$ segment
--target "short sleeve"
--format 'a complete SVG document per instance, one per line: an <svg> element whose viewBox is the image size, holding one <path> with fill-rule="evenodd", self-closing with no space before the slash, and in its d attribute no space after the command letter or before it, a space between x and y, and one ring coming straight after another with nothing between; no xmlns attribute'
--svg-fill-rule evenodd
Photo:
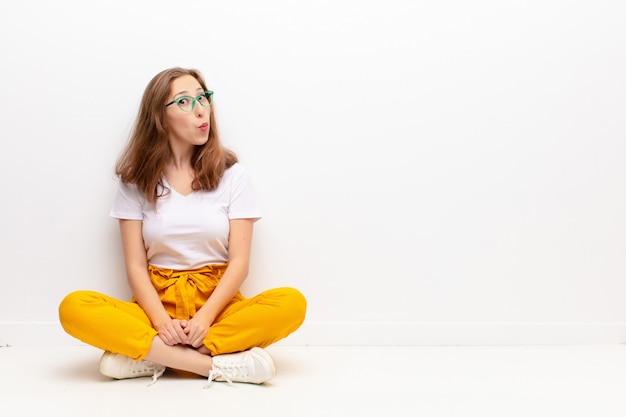
<svg viewBox="0 0 626 417"><path fill-rule="evenodd" d="M138 190L135 184L125 184L120 182L117 194L110 212L110 216L118 219L139 220L143 220L143 207L145 198Z"/></svg>
<svg viewBox="0 0 626 417"><path fill-rule="evenodd" d="M248 218L258 220L262 216L260 207L256 197L248 171L238 163L230 168L233 172L231 186L231 194L228 215L230 219L237 219Z"/></svg>

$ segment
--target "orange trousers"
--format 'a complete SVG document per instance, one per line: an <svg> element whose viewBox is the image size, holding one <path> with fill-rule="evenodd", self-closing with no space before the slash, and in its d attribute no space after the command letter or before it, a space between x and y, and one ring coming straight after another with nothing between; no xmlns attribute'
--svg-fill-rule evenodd
<svg viewBox="0 0 626 417"><path fill-rule="evenodd" d="M295 288L284 287L265 291L251 298L245 298L239 291L216 318L204 342L212 356L246 350L256 347L265 347L284 338L298 329L304 320L306 311L306 298ZM59 305L59 316L61 324L67 333L85 343L107 351L123 354L137 360L146 356L157 333L146 314L135 301L123 301L94 291L75 291L65 297ZM206 302L226 269L226 265L210 265L193 271L176 271L149 266L150 277L168 314L173 318L188 320Z"/></svg>

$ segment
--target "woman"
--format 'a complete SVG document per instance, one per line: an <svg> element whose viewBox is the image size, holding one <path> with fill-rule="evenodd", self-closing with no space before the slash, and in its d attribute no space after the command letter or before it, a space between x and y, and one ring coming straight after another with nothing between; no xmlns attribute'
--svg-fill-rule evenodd
<svg viewBox="0 0 626 417"><path fill-rule="evenodd" d="M248 274L253 227L260 214L247 172L239 163L235 154L221 145L212 108L213 91L209 91L201 74L194 69L172 68L158 73L146 87L132 135L116 166L120 184L110 215L119 220L128 281L133 294L131 303L90 291L75 291L66 296L59 306L60 321L66 332L86 343L104 350L99 369L104 375L118 379L153 375L153 383L168 368L187 371L216 381L262 383L272 378L276 371L272 358L263 348L285 337L299 328L305 317L306 300L297 289L279 288L267 291L247 299L238 291Z"/></svg>

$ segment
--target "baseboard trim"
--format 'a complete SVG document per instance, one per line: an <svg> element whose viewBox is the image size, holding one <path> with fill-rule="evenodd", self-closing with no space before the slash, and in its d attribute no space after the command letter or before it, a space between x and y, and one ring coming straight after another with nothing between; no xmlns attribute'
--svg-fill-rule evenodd
<svg viewBox="0 0 626 417"><path fill-rule="evenodd" d="M277 343L284 346L452 346L509 345L606 345L626 343L626 322L620 322L375 322L333 322L307 321L295 333ZM33 321L17 322L0 322L0 346L49 346L80 345L83 343L66 334L58 322Z"/></svg>
<svg viewBox="0 0 626 417"><path fill-rule="evenodd" d="M290 336L282 343L296 345L355 345L378 346L463 346L500 345L601 345L626 343L626 322L451 322L307 322L295 333Z"/></svg>

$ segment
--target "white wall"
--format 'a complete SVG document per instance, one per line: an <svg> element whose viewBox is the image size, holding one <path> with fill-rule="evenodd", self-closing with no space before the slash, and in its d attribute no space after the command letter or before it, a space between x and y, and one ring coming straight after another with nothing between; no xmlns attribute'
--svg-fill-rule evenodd
<svg viewBox="0 0 626 417"><path fill-rule="evenodd" d="M144 86L159 70L178 65L201 69L215 93L217 119L225 144L237 151L251 173L266 216L256 227L252 273L244 289L248 294L279 285L297 286L309 297L306 324L284 344L409 344L622 343L626 336L626 4L620 0L432 1L286 1L53 1L35 0L0 4L0 175L4 192L0 209L0 257L3 269L0 296L0 345L77 343L58 326L57 307L63 295L75 289L94 289L127 298L117 223L107 216L116 188L113 164L128 136Z"/></svg>

